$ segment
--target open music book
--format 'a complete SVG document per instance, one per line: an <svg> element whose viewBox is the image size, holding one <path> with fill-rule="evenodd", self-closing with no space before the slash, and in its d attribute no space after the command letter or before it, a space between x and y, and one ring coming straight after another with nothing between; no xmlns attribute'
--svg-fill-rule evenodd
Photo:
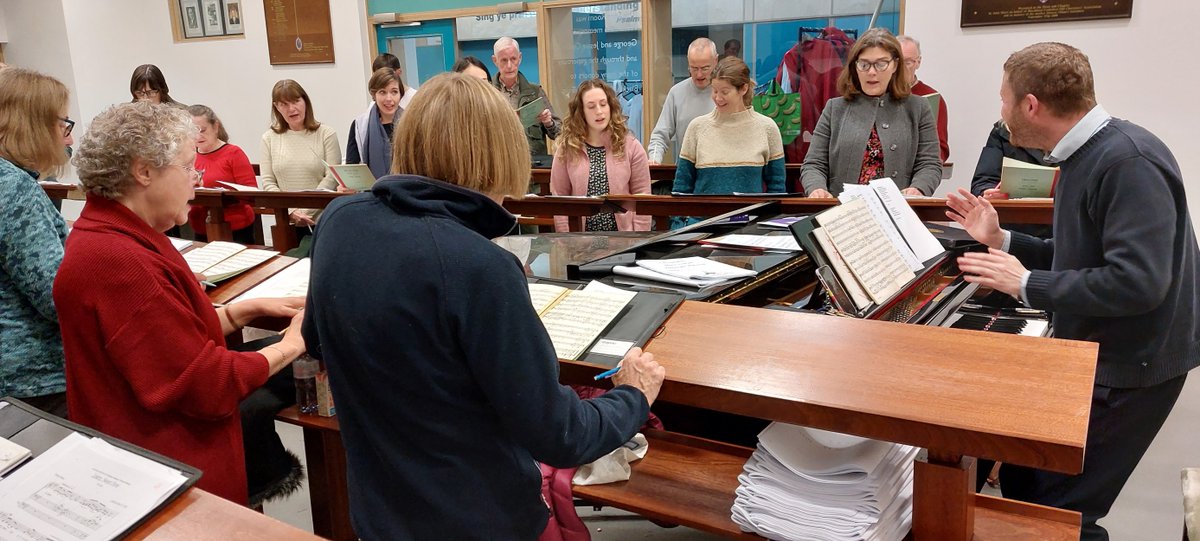
<svg viewBox="0 0 1200 541"><path fill-rule="evenodd" d="M370 189L377 180L369 168L366 164L349 164L333 165L325 163L335 180L341 185L347 188L358 191L366 190Z"/></svg>
<svg viewBox="0 0 1200 541"><path fill-rule="evenodd" d="M230 301L229 305L247 300L259 298L302 297L306 296L308 288L311 270L311 258L302 258Z"/></svg>
<svg viewBox="0 0 1200 541"><path fill-rule="evenodd" d="M215 241L204 246L190 251L184 254L184 258L192 272L203 275L209 282L216 282L230 278L248 270L274 257L277 253L270 250L250 249L243 245L236 243L221 241Z"/></svg>
<svg viewBox="0 0 1200 541"><path fill-rule="evenodd" d="M798 222L792 226L793 233L800 243L817 250L818 275L844 310L857 313L873 305L883 304L898 293L922 271L926 262L936 259L943 251L941 244L929 231L909 206L891 179L876 179L866 186L849 185L839 197L843 204L815 215L811 221Z"/></svg>
<svg viewBox="0 0 1200 541"><path fill-rule="evenodd" d="M202 475L199 470L32 408L16 399L4 398L0 400L0 441L7 439L25 448L32 458L20 464L0 481L0 539L62 539L103 541L122 538L170 501L178 497Z"/></svg>
<svg viewBox="0 0 1200 541"><path fill-rule="evenodd" d="M577 360L623 310L636 293L601 285L594 282L584 289L576 290L543 283L529 283L529 291L534 308L548 332L560 359ZM621 351L617 356L623 356L625 351ZM635 345L631 343L626 349Z"/></svg>

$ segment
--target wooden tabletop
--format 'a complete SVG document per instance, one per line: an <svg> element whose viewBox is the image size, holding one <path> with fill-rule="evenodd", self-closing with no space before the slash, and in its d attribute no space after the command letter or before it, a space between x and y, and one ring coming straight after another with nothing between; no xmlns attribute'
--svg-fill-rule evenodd
<svg viewBox="0 0 1200 541"><path fill-rule="evenodd" d="M1098 345L1091 343L878 322L686 301L647 348L667 370L667 380L659 397L663 400L961 454L988 458L1067 473L1081 472Z"/></svg>
<svg viewBox="0 0 1200 541"><path fill-rule="evenodd" d="M137 541L201 541L320 540L321 538L196 488L191 488L138 528L127 539Z"/></svg>

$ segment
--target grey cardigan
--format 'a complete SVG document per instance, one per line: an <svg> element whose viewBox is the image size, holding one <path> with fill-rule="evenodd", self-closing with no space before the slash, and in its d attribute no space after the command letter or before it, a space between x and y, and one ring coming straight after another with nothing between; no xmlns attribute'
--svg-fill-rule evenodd
<svg viewBox="0 0 1200 541"><path fill-rule="evenodd" d="M927 100L922 98L895 100L887 94L880 97L859 96L851 102L839 97L827 102L812 136L812 140L801 171L801 180L806 193L825 188L837 196L845 183L857 183L862 167L863 156L871 130L875 124L883 148L885 173L892 178L901 190L912 185L926 195L932 195L940 183L942 171L936 127Z"/></svg>

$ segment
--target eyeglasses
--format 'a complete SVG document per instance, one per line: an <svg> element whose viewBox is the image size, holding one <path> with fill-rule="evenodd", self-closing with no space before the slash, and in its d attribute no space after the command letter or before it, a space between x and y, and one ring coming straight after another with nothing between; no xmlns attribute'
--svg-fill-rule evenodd
<svg viewBox="0 0 1200 541"><path fill-rule="evenodd" d="M687 70L691 73L696 73L705 74L711 72L714 67L710 65L703 66L697 67L689 66Z"/></svg>
<svg viewBox="0 0 1200 541"><path fill-rule="evenodd" d="M155 89L150 89L146 90L138 90L134 91L135 97L141 98L145 98L157 96L160 94L160 91Z"/></svg>
<svg viewBox="0 0 1200 541"><path fill-rule="evenodd" d="M189 175L194 176L197 182L201 181L204 178L205 170L201 169L197 169L191 166L182 165L176 164L168 164L174 166L179 167L189 174Z"/></svg>
<svg viewBox="0 0 1200 541"><path fill-rule="evenodd" d="M66 117L61 117L58 119L64 123L63 132L63 137L68 137L72 132L76 122Z"/></svg>
<svg viewBox="0 0 1200 541"><path fill-rule="evenodd" d="M904 62L904 66L911 68L915 66L919 62L922 57L919 56L915 58L905 59Z"/></svg>
<svg viewBox="0 0 1200 541"><path fill-rule="evenodd" d="M855 62L856 67L859 72L868 72L873 67L878 73L886 70L891 66L895 59L891 58L886 60L880 60L873 63L865 60L859 60Z"/></svg>

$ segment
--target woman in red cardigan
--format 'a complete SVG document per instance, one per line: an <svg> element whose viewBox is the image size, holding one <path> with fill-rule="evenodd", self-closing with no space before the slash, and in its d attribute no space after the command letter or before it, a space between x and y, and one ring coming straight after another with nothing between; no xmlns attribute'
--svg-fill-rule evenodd
<svg viewBox="0 0 1200 541"><path fill-rule="evenodd" d="M306 350L299 328L304 299L270 299L244 302L215 309L183 259L162 232L187 220L188 204L201 177L194 167L196 129L188 112L172 106L142 102L117 105L96 116L73 158L82 186L88 191L87 201L67 241L64 258L53 287L65 351L68 408L73 421L202 469L199 487L240 504L247 503L247 483L238 403ZM236 352L226 348L225 336L257 317L293 317L290 331L279 342L254 352Z"/></svg>
<svg viewBox="0 0 1200 541"><path fill-rule="evenodd" d="M252 165L244 151L238 146L228 143L229 137L222 123L211 108L197 104L187 109L198 129L195 168L204 172L201 187L228 190L232 188L223 183L242 185L257 189L258 185ZM233 234L233 240L243 244L256 244L253 228L255 217L254 209L244 200L224 205L223 214ZM207 238L206 229L207 207L193 206L189 212L189 222L199 241Z"/></svg>
<svg viewBox="0 0 1200 541"><path fill-rule="evenodd" d="M571 100L552 166L550 187L552 195L585 196L601 196L609 194L650 194L650 180L647 155L641 144L626 128L625 119L613 89L600 79L591 79L582 83ZM579 231L646 231L650 229L651 217L626 212L622 214L603 213L593 216L576 218ZM555 216L555 231L565 232L570 230L568 217Z"/></svg>

